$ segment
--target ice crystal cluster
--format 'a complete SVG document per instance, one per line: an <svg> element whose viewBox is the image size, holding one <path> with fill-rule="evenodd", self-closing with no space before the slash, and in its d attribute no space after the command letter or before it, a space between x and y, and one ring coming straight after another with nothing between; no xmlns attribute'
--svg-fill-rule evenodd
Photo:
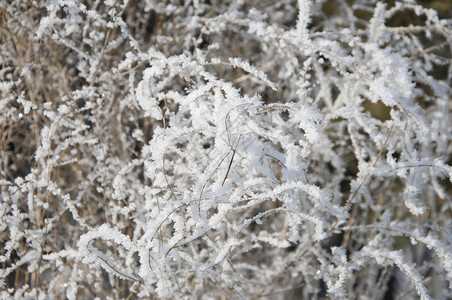
<svg viewBox="0 0 452 300"><path fill-rule="evenodd" d="M426 299L452 299L452 104L452 17L413 0L383 2L375 0L153 0L139 1L63 0L31 1L17 0L2 4L0 35L0 187L0 299Z"/></svg>

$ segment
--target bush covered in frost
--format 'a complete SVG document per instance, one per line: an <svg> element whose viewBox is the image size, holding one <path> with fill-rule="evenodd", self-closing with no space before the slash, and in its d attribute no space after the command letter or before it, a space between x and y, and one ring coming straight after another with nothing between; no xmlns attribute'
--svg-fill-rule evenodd
<svg viewBox="0 0 452 300"><path fill-rule="evenodd" d="M0 225L0 294L2 299L129 299L133 298L288 299L394 299L451 299L452 295L452 114L452 18L413 1L384 3L374 0L253 0L87 1L66 0L32 1L15 0L1 6L0 134L1 188Z"/></svg>

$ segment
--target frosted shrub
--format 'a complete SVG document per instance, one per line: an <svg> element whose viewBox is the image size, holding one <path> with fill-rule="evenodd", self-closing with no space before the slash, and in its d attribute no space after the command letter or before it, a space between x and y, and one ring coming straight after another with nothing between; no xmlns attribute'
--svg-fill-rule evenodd
<svg viewBox="0 0 452 300"><path fill-rule="evenodd" d="M27 1L17 0L1 7L1 122L0 291L2 299L97 299L166 298L254 299L258 298L313 299L325 297L335 299L452 298L452 149L451 138L452 20L410 0L388 4L372 0L226 1Z"/></svg>

